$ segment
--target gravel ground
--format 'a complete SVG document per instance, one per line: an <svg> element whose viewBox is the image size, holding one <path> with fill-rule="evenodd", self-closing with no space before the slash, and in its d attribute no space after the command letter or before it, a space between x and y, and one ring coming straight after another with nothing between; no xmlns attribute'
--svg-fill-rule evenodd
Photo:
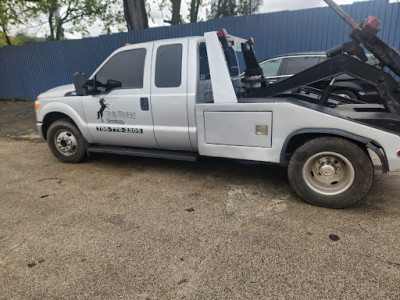
<svg viewBox="0 0 400 300"><path fill-rule="evenodd" d="M0 299L282 299L400 299L400 200L398 195L400 174L376 175L371 191L359 205L343 210L330 210L305 204L290 190L285 169L271 166L248 164L216 159L203 159L196 163L106 155L93 155L85 163L72 165L58 162L50 153L45 143L41 143L33 128L33 103L0 103L0 295Z"/></svg>
<svg viewBox="0 0 400 300"><path fill-rule="evenodd" d="M41 142L39 135L36 130L36 123L34 107L34 101L8 101L0 100L0 137L7 137L18 140L23 140L33 142Z"/></svg>

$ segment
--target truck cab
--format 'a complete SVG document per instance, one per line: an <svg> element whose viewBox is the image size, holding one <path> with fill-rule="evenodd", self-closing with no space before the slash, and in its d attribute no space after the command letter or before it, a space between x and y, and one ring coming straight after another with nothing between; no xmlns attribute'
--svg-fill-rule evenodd
<svg viewBox="0 0 400 300"><path fill-rule="evenodd" d="M98 91L91 95L83 96L82 101L87 127L93 143L126 146L180 150L193 150L189 136L188 109L189 82L188 74L194 73L198 64L196 60L198 54L189 56L188 50L190 44L198 44L198 40L186 38L161 42L155 42L123 47L111 55L95 72L91 77L99 83ZM115 134L115 130L125 133L124 139ZM108 82L118 82L108 89ZM193 96L196 91L190 91ZM193 65L193 69L187 67Z"/></svg>

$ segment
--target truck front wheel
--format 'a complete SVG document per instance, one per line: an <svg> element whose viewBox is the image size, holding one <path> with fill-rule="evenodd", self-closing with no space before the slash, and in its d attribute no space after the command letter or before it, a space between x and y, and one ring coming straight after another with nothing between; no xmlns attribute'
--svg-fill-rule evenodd
<svg viewBox="0 0 400 300"><path fill-rule="evenodd" d="M288 168L288 177L292 187L295 191L304 201L314 205L330 208L343 208L354 204L364 197L369 190L372 183L374 171L372 163L367 153L357 145L344 139L333 137L321 137L307 142L296 150L291 157Z"/></svg>
<svg viewBox="0 0 400 300"><path fill-rule="evenodd" d="M70 163L76 163L82 161L86 156L86 151L82 136L80 132L76 126L72 124L67 120L58 120L51 124L47 132L47 141L50 149L54 156L58 159L63 162Z"/></svg>

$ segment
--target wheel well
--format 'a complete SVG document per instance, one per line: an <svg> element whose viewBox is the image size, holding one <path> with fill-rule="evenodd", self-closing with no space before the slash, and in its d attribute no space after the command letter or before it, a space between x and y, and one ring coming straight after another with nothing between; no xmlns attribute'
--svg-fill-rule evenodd
<svg viewBox="0 0 400 300"><path fill-rule="evenodd" d="M68 116L65 114L57 112L53 112L46 115L43 121L42 129L43 137L46 141L47 137L47 133L48 129L55 121L63 119L66 120L70 121L69 122L77 127L75 122Z"/></svg>
<svg viewBox="0 0 400 300"><path fill-rule="evenodd" d="M336 137L341 138L347 140L356 144L371 157L368 153L367 146L368 142L362 142L358 140L348 137L341 135L334 134L318 133L303 133L292 136L286 145L281 154L281 163L286 164L288 163L294 151L307 142L313 139L323 137Z"/></svg>

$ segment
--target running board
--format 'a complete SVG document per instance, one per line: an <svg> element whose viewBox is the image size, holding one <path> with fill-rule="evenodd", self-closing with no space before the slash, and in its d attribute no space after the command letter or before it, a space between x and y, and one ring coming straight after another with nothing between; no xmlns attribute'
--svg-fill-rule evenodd
<svg viewBox="0 0 400 300"><path fill-rule="evenodd" d="M198 156L197 153L191 152L180 151L166 150L148 149L144 148L118 147L113 146L97 145L88 145L88 152L103 153L123 155L144 157L159 158L187 161L196 161Z"/></svg>

